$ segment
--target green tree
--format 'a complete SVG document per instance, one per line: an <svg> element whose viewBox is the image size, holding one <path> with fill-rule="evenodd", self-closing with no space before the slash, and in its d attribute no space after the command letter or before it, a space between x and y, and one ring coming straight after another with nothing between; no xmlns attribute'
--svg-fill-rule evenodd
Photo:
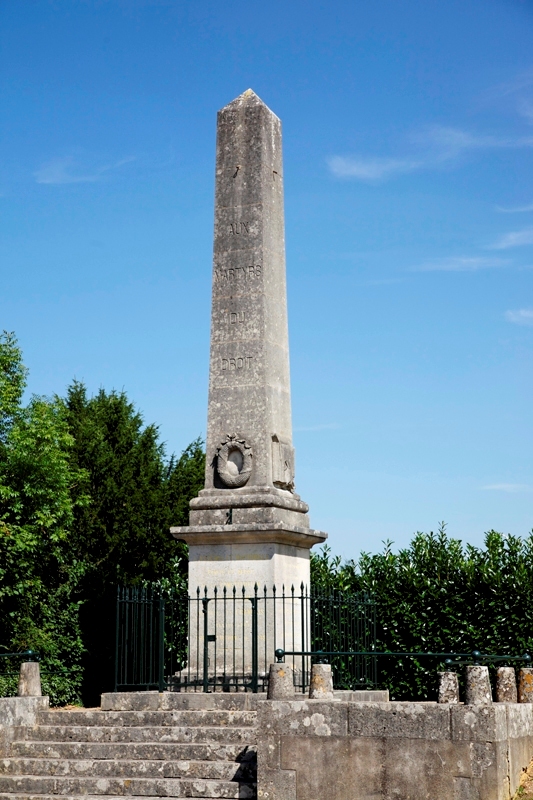
<svg viewBox="0 0 533 800"><path fill-rule="evenodd" d="M144 425L142 416L123 392L101 390L93 397L88 397L85 385L75 381L69 388L64 403L65 415L75 445L70 449L71 468L87 475L87 485L78 485L74 492L89 492L90 504L77 504L75 510L75 546L78 559L85 564L81 594L84 600L82 615L83 640L86 645L84 699L87 703L97 703L99 692L113 688L114 637L116 588L118 584L136 584L164 579L177 588L186 588L187 550L184 544L176 542L168 532L171 525L187 524L189 500L203 487L205 460L201 440L194 441L180 457L167 459L156 425Z"/></svg>
<svg viewBox="0 0 533 800"><path fill-rule="evenodd" d="M113 687L114 622L117 585L164 580L165 585L185 588L187 548L170 537L169 526L187 523L189 501L203 485L205 459L200 439L194 442L178 457L167 458L156 426L146 424L124 392L100 392L90 399L82 383L74 382L64 398L33 397L25 407L22 403L27 373L15 335L7 333L0 336L0 647L5 652L30 648L41 652L44 687L55 703L77 702L81 696L85 702L97 703L99 693ZM0 693L13 692L17 682L0 678Z"/></svg>
<svg viewBox="0 0 533 800"><path fill-rule="evenodd" d="M68 431L62 404L45 398L33 397L25 408L20 404L26 381L26 370L22 362L22 355L14 335L5 332L0 337L0 644L5 652L31 648L39 651L42 656L43 684L54 702L73 702L78 700L81 682L80 660L83 647L80 634L78 589L84 569L73 553L70 534L76 507L86 504L88 499L81 488L85 481L85 474L70 467L68 452L74 442ZM14 689L12 681L1 688L7 692ZM76 500L73 500L73 489L77 485Z"/></svg>

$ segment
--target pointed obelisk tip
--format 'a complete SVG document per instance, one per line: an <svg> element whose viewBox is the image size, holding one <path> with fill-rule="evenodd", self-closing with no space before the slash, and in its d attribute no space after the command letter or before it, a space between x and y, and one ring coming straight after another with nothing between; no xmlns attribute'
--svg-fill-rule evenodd
<svg viewBox="0 0 533 800"><path fill-rule="evenodd" d="M223 108L227 108L246 105L247 106L263 106L268 109L268 107L250 87L237 97L226 106Z"/></svg>

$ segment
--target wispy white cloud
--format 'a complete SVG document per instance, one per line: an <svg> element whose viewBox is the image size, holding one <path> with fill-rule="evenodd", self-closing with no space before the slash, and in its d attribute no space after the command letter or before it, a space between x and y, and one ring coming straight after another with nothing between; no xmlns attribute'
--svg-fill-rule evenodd
<svg viewBox="0 0 533 800"><path fill-rule="evenodd" d="M331 430L338 429L342 426L336 423L326 423L324 424L319 424L311 426L295 427L295 432L312 432L326 430Z"/></svg>
<svg viewBox="0 0 533 800"><path fill-rule="evenodd" d="M533 67L521 72L509 81L503 82L489 88L483 93L482 98L489 101L493 101L499 98L511 96L529 89L533 87Z"/></svg>
<svg viewBox="0 0 533 800"><path fill-rule="evenodd" d="M501 484L495 484L487 485L482 487L483 490L492 491L499 491L507 493L529 492L533 491L533 486L526 484L499 483Z"/></svg>
<svg viewBox="0 0 533 800"><path fill-rule="evenodd" d="M498 212L507 213L518 213L529 212L533 211L533 203L527 205L509 208L501 207L498 206L496 209Z"/></svg>
<svg viewBox="0 0 533 800"><path fill-rule="evenodd" d="M56 158L42 165L34 174L37 183L53 185L61 185L79 183L92 183L101 180L105 173L118 168L135 160L135 156L122 159L114 163L87 170L80 167L72 156L64 156L66 157Z"/></svg>
<svg viewBox="0 0 533 800"><path fill-rule="evenodd" d="M533 326L533 308L521 308L523 309L511 310L506 311L505 316L506 320L512 323L525 326Z"/></svg>
<svg viewBox="0 0 533 800"><path fill-rule="evenodd" d="M518 111L528 122L533 124L533 101L530 99L521 99L518 104Z"/></svg>
<svg viewBox="0 0 533 800"><path fill-rule="evenodd" d="M533 244L533 227L528 227L528 228L517 231L510 232L502 236L487 249L502 250L527 245Z"/></svg>
<svg viewBox="0 0 533 800"><path fill-rule="evenodd" d="M409 271L416 272L431 272L438 271L461 272L468 272L486 269L504 267L510 263L508 259L477 257L449 257L432 260L410 268Z"/></svg>
<svg viewBox="0 0 533 800"><path fill-rule="evenodd" d="M371 182L379 182L400 174L425 169L432 169L457 160L465 152L484 149L509 149L533 147L533 136L523 137L501 137L474 134L457 128L436 125L430 126L411 137L412 143L417 149L416 155L403 157L349 156L332 156L327 159L328 166L333 175L340 178L351 178Z"/></svg>
<svg viewBox="0 0 533 800"><path fill-rule="evenodd" d="M533 147L533 137L497 137L490 135L473 134L467 131L451 127L434 125L412 137L414 142L437 148L432 156L438 160L447 160L455 158L465 151L479 149L499 149Z"/></svg>
<svg viewBox="0 0 533 800"><path fill-rule="evenodd" d="M396 174L409 172L418 169L422 166L421 162L407 159L351 157L334 156L328 159L328 164L331 171L336 177L347 178L354 178L369 181L378 181Z"/></svg>

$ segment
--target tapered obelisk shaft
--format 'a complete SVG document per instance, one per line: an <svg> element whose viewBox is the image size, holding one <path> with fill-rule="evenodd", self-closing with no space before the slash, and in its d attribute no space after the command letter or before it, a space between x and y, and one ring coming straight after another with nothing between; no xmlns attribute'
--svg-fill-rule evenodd
<svg viewBox="0 0 533 800"><path fill-rule="evenodd" d="M294 492L294 453L292 442L288 334L286 293L281 120L249 89L219 112L217 130L215 214L210 363L205 489L191 502L190 527L171 530L175 536L190 544L189 583L210 586L216 581L283 583L285 578L309 581L308 549L326 535L309 529L308 508Z"/></svg>
<svg viewBox="0 0 533 800"><path fill-rule="evenodd" d="M280 121L252 91L248 90L218 113L214 253L207 449L213 455L228 436L234 434L251 448L251 473L246 482L247 488L273 486L292 489L293 469L285 263L283 192L283 176ZM206 488L226 486L214 460L207 459ZM284 471L280 472L280 444L283 451Z"/></svg>

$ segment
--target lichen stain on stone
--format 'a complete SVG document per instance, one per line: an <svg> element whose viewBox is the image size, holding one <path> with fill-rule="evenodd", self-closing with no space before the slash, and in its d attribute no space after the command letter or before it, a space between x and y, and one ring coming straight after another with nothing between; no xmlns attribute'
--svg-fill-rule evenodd
<svg viewBox="0 0 533 800"><path fill-rule="evenodd" d="M326 724L325 719L323 714L315 713L311 716L310 722L314 729L315 734L321 736L331 736L331 731L330 727Z"/></svg>
<svg viewBox="0 0 533 800"><path fill-rule="evenodd" d="M476 723L477 719L476 715L472 712L467 712L464 716L464 723L469 726L473 728Z"/></svg>

